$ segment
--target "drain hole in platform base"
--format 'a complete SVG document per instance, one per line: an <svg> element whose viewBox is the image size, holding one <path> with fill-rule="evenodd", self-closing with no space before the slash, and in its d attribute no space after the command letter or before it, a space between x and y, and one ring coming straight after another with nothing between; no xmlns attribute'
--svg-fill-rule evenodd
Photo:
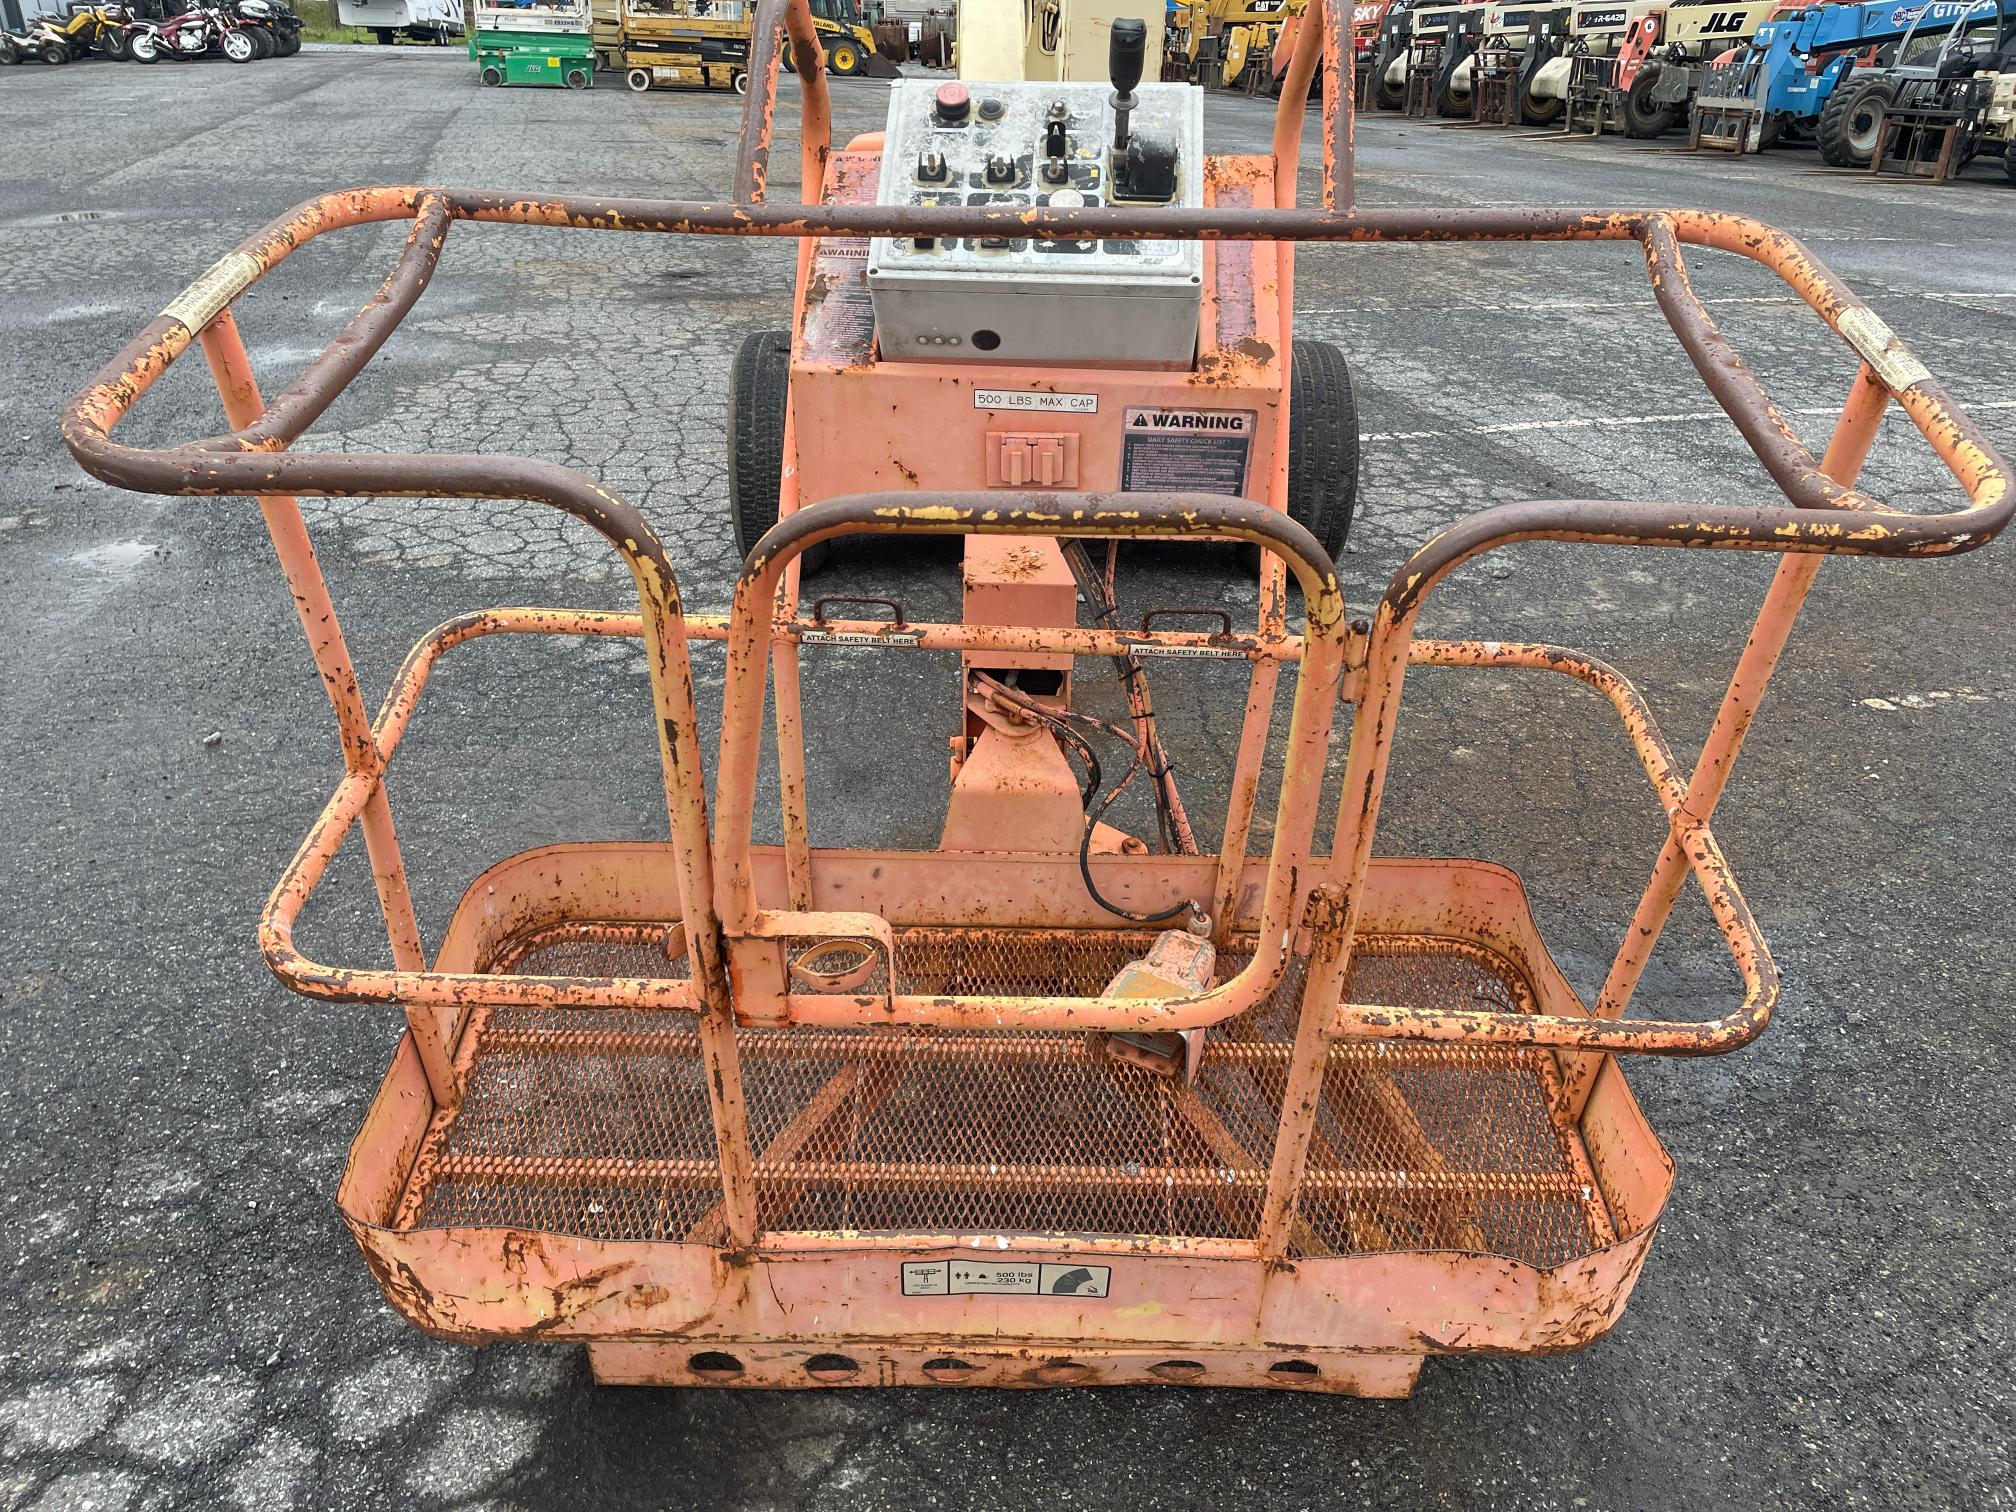
<svg viewBox="0 0 2016 1512"><path fill-rule="evenodd" d="M706 1378L724 1380L739 1376L743 1370L742 1362L733 1355L716 1351L706 1351L694 1355L689 1361L689 1369L695 1374Z"/></svg>

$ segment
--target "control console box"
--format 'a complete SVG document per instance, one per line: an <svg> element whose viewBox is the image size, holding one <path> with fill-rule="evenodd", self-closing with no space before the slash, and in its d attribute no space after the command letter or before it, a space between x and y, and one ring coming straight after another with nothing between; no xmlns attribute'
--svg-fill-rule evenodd
<svg viewBox="0 0 2016 1512"><path fill-rule="evenodd" d="M871 243L867 269L882 359L1189 367L1196 349L1203 274L1202 246L1197 241L1054 241L1006 234L987 238L877 237ZM1131 91L1124 129L1108 84L1047 82L949 83L904 79L892 85L878 193L881 206L1203 206L1202 90L1184 84L1148 84Z"/></svg>

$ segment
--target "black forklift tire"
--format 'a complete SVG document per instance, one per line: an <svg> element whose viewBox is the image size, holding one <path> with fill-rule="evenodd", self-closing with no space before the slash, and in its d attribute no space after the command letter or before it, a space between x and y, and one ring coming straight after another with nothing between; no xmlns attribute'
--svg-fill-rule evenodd
<svg viewBox="0 0 2016 1512"><path fill-rule="evenodd" d="M1674 107L1656 105L1649 99L1654 80L1641 73L1624 94L1620 103L1620 111L1627 136L1642 140L1657 138L1671 130L1680 118Z"/></svg>
<svg viewBox="0 0 2016 1512"><path fill-rule="evenodd" d="M1816 140L1823 161L1834 167L1866 167L1872 158L1881 129L1884 110L1895 96L1895 85L1880 76L1862 76L1852 72L1831 91L1817 123Z"/></svg>
<svg viewBox="0 0 2016 1512"><path fill-rule="evenodd" d="M1383 72L1375 85L1377 106L1381 111L1398 112L1405 108L1405 84L1394 85Z"/></svg>
<svg viewBox="0 0 2016 1512"><path fill-rule="evenodd" d="M728 428L730 524L736 552L744 558L779 518L782 467L790 365L791 333L779 330L753 333L745 338L732 364ZM817 572L828 556L829 543L818 543L800 555L801 577Z"/></svg>
<svg viewBox="0 0 2016 1512"><path fill-rule="evenodd" d="M1565 108L1565 100L1559 97L1543 101L1535 99L1529 91L1522 90L1518 102L1518 112L1522 124L1531 127L1545 127L1553 124L1559 119Z"/></svg>

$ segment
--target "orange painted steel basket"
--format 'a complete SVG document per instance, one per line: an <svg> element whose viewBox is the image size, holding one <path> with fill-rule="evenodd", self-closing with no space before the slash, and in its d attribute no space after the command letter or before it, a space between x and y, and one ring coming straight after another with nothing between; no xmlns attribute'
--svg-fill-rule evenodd
<svg viewBox="0 0 2016 1512"><path fill-rule="evenodd" d="M1340 8L1299 29L1276 126L1271 208L1033 211L765 202L779 35L789 32L804 95L803 181L825 185L832 159L826 90L805 0L764 0L733 204L545 199L407 186L324 195L240 245L150 324L65 413L65 441L93 475L151 493L257 496L340 722L346 772L269 902L260 943L279 978L312 998L399 1006L409 1027L352 1151L339 1206L390 1300L441 1338L586 1340L602 1380L742 1385L1208 1383L1404 1395L1426 1354L1574 1349L1610 1327L1642 1266L1673 1172L1626 1086L1619 1055L1721 1053L1761 1033L1778 995L1774 966L1709 827L1743 737L1823 555L1950 556L1991 540L2012 510L2005 463L1878 317L1789 236L1735 217L1678 211L1354 211ZM1634 241L1681 346L1785 496L1760 507L1557 499L1483 509L1432 539L1397 571L1369 620L1349 624L1325 553L1274 504L1200 495L904 492L797 501L748 557L728 616L687 614L666 552L636 508L571 468L501 456L301 454L289 449L413 307L457 221L801 239L801 274L818 237L987 234L1013 217L1017 235L1274 243L1287 325L1294 245L1405 241ZM1150 940L1088 899L1070 856L816 850L806 830L797 658L837 632L856 645L1090 656L1228 648L1248 662L1251 690L1218 854L1103 856L1102 887L1136 911L1176 896L1214 899L1218 973L1198 996L1104 1000L1105 983ZM1669 824L1638 914L1594 1003L1582 1003L1547 955L1516 877L1484 862L1372 859L1374 827L1408 666L1552 670L1586 683L1613 705ZM384 776L436 658L467 640L500 633L640 638L650 660L671 842L563 845L509 858L474 879L430 964L401 865ZM1414 617L1445 574L1491 548L1533 540L1779 553L1779 567L1697 766L1681 768L1636 688L1604 663L1556 646L1417 638ZM1256 627L1241 634L807 619L797 611L797 555L838 534L867 533L1244 541L1271 553ZM295 499L347 495L535 500L587 521L623 556L638 585L639 613L498 608L450 621L416 646L374 718L362 698ZM1772 269L1843 339L1859 364L1825 456L1810 455L1691 292L1682 248L1738 254ZM230 303L306 241L351 225L408 222L408 245L377 297L269 404L259 399ZM1701 1023L1623 1017L1660 929L1688 877L1698 882L1745 986L1735 1011ZM352 828L363 831L394 954L390 970L322 965L295 950L294 921ZM1969 501L1943 516L1902 515L1855 489L1880 417L1893 401L1933 446ZM204 349L233 431L163 451L123 445L113 427L191 344ZM709 815L687 644L728 643L716 806ZM1102 1052L1108 1035L1208 1028L1195 1081L1158 1076ZM1268 854L1246 854L1278 678L1296 685ZM765 695L775 700L784 844L750 843ZM1312 850L1325 756L1340 700L1355 711L1331 854ZM1293 207L1303 103L1323 70L1324 207ZM1288 624L1287 575L1300 587L1301 625Z"/></svg>

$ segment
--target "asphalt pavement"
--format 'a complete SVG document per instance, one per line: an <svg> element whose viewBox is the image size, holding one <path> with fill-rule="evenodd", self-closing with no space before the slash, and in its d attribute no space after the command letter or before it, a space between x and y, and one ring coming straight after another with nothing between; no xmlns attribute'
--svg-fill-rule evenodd
<svg viewBox="0 0 2016 1512"><path fill-rule="evenodd" d="M2016 554L2009 543L1941 564L1828 563L1717 824L1785 975L1785 999L1768 1035L1731 1058L1634 1066L1631 1081L1681 1174L1640 1284L1612 1335L1569 1358L1431 1360L1405 1403L1211 1391L710 1393L596 1388L579 1347L440 1345L391 1315L334 1214L332 1191L398 1028L385 1012L299 1001L265 974L252 935L263 897L340 771L331 721L252 505L133 496L83 476L57 440L59 406L240 235L325 188L381 182L719 199L727 193L739 102L725 95L482 89L457 51L317 49L254 65L21 67L0 93L0 1064L8 1283L0 1289L0 1507L332 1506L874 1508L1525 1506L1548 1508L2012 1506L2012 988L2005 885L2016 861ZM1339 342L1355 366L1365 435L1361 519L1342 567L1355 613L1424 539L1482 504L1537 496L1764 501L1772 489L1665 329L1630 247L1484 245L1307 251L1299 264L1300 333ZM787 322L790 244L459 226L421 307L305 443L326 449L511 451L573 464L638 503L671 546L690 604L722 608L732 572L722 440L729 359L745 334ZM1945 188L1820 173L1810 151L1731 161L1608 142L1572 145L1381 118L1360 125L1359 197L1366 206L1687 205L1754 214L1795 232L1868 298L2005 449L2016 449L2016 195L1989 161ZM1531 679L1442 672L1411 679L1380 848L1501 859L1526 877L1554 954L1585 990L1601 977L1658 845L1657 815L1604 705ZM530 844L662 830L640 661L628 647L489 643L443 665L401 754L392 797L430 939L477 870ZM1578 644L1632 672L1683 752L1695 749L1770 570L1759 558L1530 545L1454 580L1426 628ZM622 607L628 582L596 538L530 506L340 501L307 510L362 677L374 695L423 629L495 602ZM854 657L809 681L816 842L930 845L941 813L953 682L941 664ZM1695 281L1801 435L1818 448L1853 370L1849 351L1759 267L1701 254ZM255 363L272 391L372 292L404 234L378 227L329 236L300 253L241 304ZM1732 1003L1734 978L1693 897L1656 961L1640 1009L1707 1017ZM1207 800L1237 717L1236 690L1199 672L1158 687L1167 734ZM956 612L955 558L858 546L836 554L834 584L898 588L916 611ZM324 958L379 961L368 875L347 853L303 937ZM1252 601L1227 559L1139 552L1132 601ZM1892 414L1866 483L1904 508L1954 506L1931 452ZM223 428L193 358L144 400L128 430L159 445ZM1264 151L1267 105L1215 95L1207 108L1216 150ZM836 82L842 132L880 127L879 86ZM700 656L703 699L719 696L720 658Z"/></svg>

